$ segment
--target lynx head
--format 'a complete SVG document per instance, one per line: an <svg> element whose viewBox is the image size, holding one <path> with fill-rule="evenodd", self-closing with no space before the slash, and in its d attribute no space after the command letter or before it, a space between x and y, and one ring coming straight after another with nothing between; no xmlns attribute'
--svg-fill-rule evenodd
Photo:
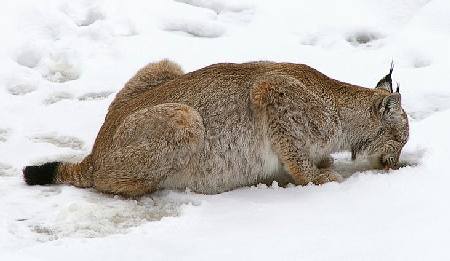
<svg viewBox="0 0 450 261"><path fill-rule="evenodd" d="M397 87L395 92L393 92L392 80L391 76L393 71L393 64L392 62L390 72L378 82L376 88L379 89L385 90L387 95L385 96L376 103L374 107L374 112L380 121L379 129L372 148L371 153L384 168L397 168L400 152L407 141L409 136L409 125L407 115L401 106L401 97L399 84L397 82Z"/></svg>

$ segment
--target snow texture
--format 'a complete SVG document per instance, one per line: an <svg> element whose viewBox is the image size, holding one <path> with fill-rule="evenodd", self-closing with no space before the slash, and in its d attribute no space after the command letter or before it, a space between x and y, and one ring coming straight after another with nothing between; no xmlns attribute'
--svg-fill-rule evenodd
<svg viewBox="0 0 450 261"><path fill-rule="evenodd" d="M150 1L96 0L18 0L2 2L0 10L0 202L0 260L326 260L450 260L450 253L447 249L450 238L449 170L450 126L450 51L450 2L443 0L346 0L339 1L271 0L154 0ZM388 71L392 58L395 62L394 81L401 82L402 102L410 118L410 139L401 156L402 169L386 172L370 170L364 161L351 162L349 153L334 154L336 167L346 178L344 182L302 187L280 187L276 184L244 188L217 195L202 195L184 191L161 191L136 200L131 200L68 186L26 186L21 177L21 169L26 165L58 160L78 161L88 154L114 95L139 67L166 57L179 63L188 72L216 62L240 62L263 60L306 63L334 78L372 88Z"/></svg>

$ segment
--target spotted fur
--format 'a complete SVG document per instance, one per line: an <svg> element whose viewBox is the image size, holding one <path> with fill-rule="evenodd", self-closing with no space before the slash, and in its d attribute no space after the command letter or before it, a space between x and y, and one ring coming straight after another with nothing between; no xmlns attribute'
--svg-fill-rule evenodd
<svg viewBox="0 0 450 261"><path fill-rule="evenodd" d="M342 181L341 176L332 167L331 153L344 150L352 151L352 157L365 156L381 167L395 168L402 148L408 139L408 119L401 106L401 95L385 88L366 88L335 80L304 64L261 62L215 64L184 75L180 67L166 60L167 66L151 65L141 71L129 81L110 106L91 153L79 164L64 163L58 168L54 183L66 183L82 187L93 187L100 191L134 197L149 193L161 188L174 189L189 189L202 193L218 193L241 187L274 180L302 185L311 183L320 184L331 181ZM382 79L392 81L390 74Z"/></svg>

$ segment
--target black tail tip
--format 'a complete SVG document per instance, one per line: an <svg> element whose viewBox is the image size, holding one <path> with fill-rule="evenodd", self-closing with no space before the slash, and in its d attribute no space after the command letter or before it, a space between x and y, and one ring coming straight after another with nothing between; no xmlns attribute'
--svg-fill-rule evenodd
<svg viewBox="0 0 450 261"><path fill-rule="evenodd" d="M50 162L42 165L36 166L26 166L23 170L23 176L26 183L26 184L31 185L38 185L53 184L57 171L57 167L62 163L58 162Z"/></svg>

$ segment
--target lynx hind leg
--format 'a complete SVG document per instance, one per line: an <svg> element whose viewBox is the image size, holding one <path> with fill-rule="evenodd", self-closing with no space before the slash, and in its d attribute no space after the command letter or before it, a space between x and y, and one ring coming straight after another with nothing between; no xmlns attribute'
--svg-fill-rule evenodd
<svg viewBox="0 0 450 261"><path fill-rule="evenodd" d="M183 104L167 103L139 110L128 116L117 130L113 138L113 144L110 149L101 160L99 168L94 174L94 187L103 192L117 194L127 197L136 197L157 190L159 185L167 176L187 168L196 162L203 146L204 134L204 129L201 116L192 108Z"/></svg>

